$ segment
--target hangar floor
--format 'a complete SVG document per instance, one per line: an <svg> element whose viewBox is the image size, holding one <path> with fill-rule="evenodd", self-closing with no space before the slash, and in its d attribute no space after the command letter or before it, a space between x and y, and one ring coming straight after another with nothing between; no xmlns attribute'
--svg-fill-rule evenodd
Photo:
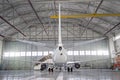
<svg viewBox="0 0 120 80"><path fill-rule="evenodd" d="M50 73L46 71L41 72L39 71L31 71L25 70L27 71L21 70L14 70L0 71L0 80L120 80L120 73L119 71L115 71L104 69L82 69L79 71L69 72L69 73L64 71L60 72L61 71L55 71L57 72Z"/></svg>

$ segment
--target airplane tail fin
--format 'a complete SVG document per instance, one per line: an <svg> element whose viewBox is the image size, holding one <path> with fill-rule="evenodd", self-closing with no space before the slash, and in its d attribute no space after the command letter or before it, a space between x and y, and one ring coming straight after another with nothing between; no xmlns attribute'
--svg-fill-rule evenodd
<svg viewBox="0 0 120 80"><path fill-rule="evenodd" d="M61 4L59 4L59 19L58 17L59 21L58 34L59 34L58 37L58 46L63 46L62 42L61 29Z"/></svg>

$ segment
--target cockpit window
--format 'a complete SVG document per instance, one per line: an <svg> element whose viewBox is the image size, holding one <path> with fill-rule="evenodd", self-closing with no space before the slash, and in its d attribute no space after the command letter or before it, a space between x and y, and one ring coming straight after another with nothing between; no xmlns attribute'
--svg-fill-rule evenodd
<svg viewBox="0 0 120 80"><path fill-rule="evenodd" d="M62 50L62 47L60 45L59 50Z"/></svg>

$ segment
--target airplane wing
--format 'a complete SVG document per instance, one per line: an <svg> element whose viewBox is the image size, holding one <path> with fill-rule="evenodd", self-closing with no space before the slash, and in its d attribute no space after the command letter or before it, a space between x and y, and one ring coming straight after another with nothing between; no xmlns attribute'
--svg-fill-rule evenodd
<svg viewBox="0 0 120 80"><path fill-rule="evenodd" d="M74 46L74 48L77 47L91 43L97 42L103 40L107 38L104 37L100 37L102 38L98 38L90 40L82 41L71 44L68 44L64 46L68 49L69 49L73 48Z"/></svg>
<svg viewBox="0 0 120 80"><path fill-rule="evenodd" d="M79 42L74 44L75 46L84 45L90 43L92 43L103 40L106 38L104 37L100 38L90 40Z"/></svg>
<svg viewBox="0 0 120 80"><path fill-rule="evenodd" d="M18 39L7 36L6 35L5 40L13 41L17 41L22 43L31 44L31 45L44 47L50 49L52 49L52 51L55 46L55 44L49 44L41 42L31 41L30 40Z"/></svg>
<svg viewBox="0 0 120 80"><path fill-rule="evenodd" d="M106 62L111 61L114 61L114 58L105 58L103 59L98 59L92 60L78 61L71 61L67 62L67 65L71 67L76 67L74 68L79 69L81 67L90 67L92 63L93 64L97 62L99 65L101 62L105 62L106 60ZM115 62L113 62L113 63L114 63ZM111 64L112 64L112 63L111 62Z"/></svg>
<svg viewBox="0 0 120 80"><path fill-rule="evenodd" d="M26 40L15 39L15 41L16 41L29 44L36 46L46 47L47 48L52 49L56 46L54 44L50 44L38 42Z"/></svg>
<svg viewBox="0 0 120 80"><path fill-rule="evenodd" d="M69 44L63 46L67 47L67 49L69 49L73 48L73 44L75 48L76 47L84 45L91 43L92 43L103 40L106 38L104 37L100 37L102 38L98 38L90 40L83 41L75 43L71 44L73 43ZM49 45L45 43L38 42L26 40L15 39L16 41L29 44L36 46L40 46L50 48L52 49L56 46L52 44Z"/></svg>
<svg viewBox="0 0 120 80"><path fill-rule="evenodd" d="M70 61L66 63L68 64L79 63L92 62L98 61L99 63L99 61L108 60L113 60L115 58L105 58L103 59L95 59L91 60L79 61Z"/></svg>
<svg viewBox="0 0 120 80"><path fill-rule="evenodd" d="M31 44L37 46L46 46L46 44L44 43L37 42L25 40L22 40L16 39L16 41L26 43Z"/></svg>
<svg viewBox="0 0 120 80"><path fill-rule="evenodd" d="M12 40L24 43L31 44L31 45L45 47L50 49L54 49L56 45L52 44L45 43L41 42L43 43L39 42L31 41L28 40L16 39L9 37L5 38L8 40ZM74 47L72 46L76 47L84 45L91 43L92 43L103 40L106 38L104 37L100 37L102 38L98 38L90 40L82 41L74 43L68 44L64 44L64 46L68 49L70 49Z"/></svg>

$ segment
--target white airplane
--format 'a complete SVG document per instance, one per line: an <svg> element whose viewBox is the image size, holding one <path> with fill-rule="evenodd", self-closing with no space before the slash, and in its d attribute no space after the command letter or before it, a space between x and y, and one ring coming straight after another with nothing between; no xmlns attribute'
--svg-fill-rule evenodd
<svg viewBox="0 0 120 80"><path fill-rule="evenodd" d="M46 61L42 63L41 62L37 62L37 65L33 68L35 69L46 68L46 64L51 64L48 66L48 70L53 70L53 66L54 68L56 64L58 66L61 68L63 65L69 67L67 68L72 69L74 63L75 68L76 67L77 68L81 67L80 66L79 62L81 61L77 62L67 62L67 56L68 58L67 51L63 46L61 32L61 6L59 3L59 19L58 17L59 21L58 34L58 44L57 48L52 52L55 54L47 56L51 58L52 56L52 62L49 63ZM80 43L76 43L76 45L80 44L79 45L87 44L93 42L99 41L105 39L103 36L102 38L91 40ZM46 44L42 43L35 42L22 40L16 40L24 43L27 43L35 45L40 45L44 46ZM45 56L43 59L46 58ZM52 67L51 65L52 63ZM72 65L70 65L71 63ZM65 65L66 64L68 65Z"/></svg>
<svg viewBox="0 0 120 80"><path fill-rule="evenodd" d="M59 67L64 66L62 65L67 63L67 50L63 47L61 33L61 12L60 8L61 8L59 3L59 23L58 34L59 32L58 39L58 45L56 49L54 51L54 55L53 53L52 57L54 64L61 66ZM53 66L49 66L49 70L53 69Z"/></svg>

